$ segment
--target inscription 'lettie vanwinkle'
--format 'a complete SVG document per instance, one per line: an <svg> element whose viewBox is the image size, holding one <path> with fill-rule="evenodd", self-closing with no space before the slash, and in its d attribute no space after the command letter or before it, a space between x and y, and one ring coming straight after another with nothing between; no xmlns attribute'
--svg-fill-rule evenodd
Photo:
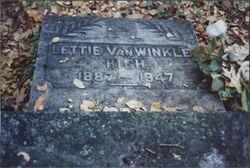
<svg viewBox="0 0 250 168"><path fill-rule="evenodd" d="M58 45L53 45L52 48L52 54L65 55L79 55L100 56L106 53L107 53L112 56L116 56L137 57L181 57L191 57L190 50L191 49L178 47L173 48L173 46L153 47L139 47L141 46L135 47L137 46L129 47L120 47L113 45L106 45L102 46L92 45L66 45L60 44Z"/></svg>

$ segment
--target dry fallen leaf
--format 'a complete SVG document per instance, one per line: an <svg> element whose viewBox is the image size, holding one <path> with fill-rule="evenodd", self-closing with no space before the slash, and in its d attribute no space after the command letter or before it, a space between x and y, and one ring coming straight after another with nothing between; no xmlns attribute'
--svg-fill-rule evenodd
<svg viewBox="0 0 250 168"><path fill-rule="evenodd" d="M130 109L128 108L120 108L119 111L122 112L130 112Z"/></svg>
<svg viewBox="0 0 250 168"><path fill-rule="evenodd" d="M29 162L30 161L30 157L28 153L24 152L19 152L18 151L17 156L22 156L26 162Z"/></svg>
<svg viewBox="0 0 250 168"><path fill-rule="evenodd" d="M102 111L105 112L118 112L118 109L115 107L109 107L105 106Z"/></svg>
<svg viewBox="0 0 250 168"><path fill-rule="evenodd" d="M181 111L181 108L175 107L162 106L163 111L166 112L177 112Z"/></svg>
<svg viewBox="0 0 250 168"><path fill-rule="evenodd" d="M182 85L186 88L188 88L190 87L186 84L184 84Z"/></svg>
<svg viewBox="0 0 250 168"><path fill-rule="evenodd" d="M144 15L138 12L133 12L132 15L128 15L127 18L135 18L133 19L143 18L144 16Z"/></svg>
<svg viewBox="0 0 250 168"><path fill-rule="evenodd" d="M85 87L83 81L80 80L75 78L73 81L73 83L77 88L81 89L85 89Z"/></svg>
<svg viewBox="0 0 250 168"><path fill-rule="evenodd" d="M15 90L17 91L13 92L13 94L16 98L15 102L18 103L23 102L26 96L25 91L26 91L25 88L21 88L21 90L17 89ZM16 86L15 84L14 86Z"/></svg>
<svg viewBox="0 0 250 168"><path fill-rule="evenodd" d="M78 7L85 8L87 3L88 2L80 1L72 1L72 6L74 7Z"/></svg>
<svg viewBox="0 0 250 168"><path fill-rule="evenodd" d="M245 17L246 22L249 22L250 20L248 15L246 16Z"/></svg>
<svg viewBox="0 0 250 168"><path fill-rule="evenodd" d="M113 17L116 18L121 18L122 16L123 15L119 12L116 12Z"/></svg>
<svg viewBox="0 0 250 168"><path fill-rule="evenodd" d="M15 41L20 41L21 40L21 36L19 32L15 32L13 35Z"/></svg>
<svg viewBox="0 0 250 168"><path fill-rule="evenodd" d="M57 4L61 6L64 6L64 1L56 1Z"/></svg>
<svg viewBox="0 0 250 168"><path fill-rule="evenodd" d="M57 43L61 40L60 39L59 37L55 37L52 39L52 43Z"/></svg>
<svg viewBox="0 0 250 168"><path fill-rule="evenodd" d="M151 88L151 84L150 83L145 83L144 86L148 87L146 88Z"/></svg>
<svg viewBox="0 0 250 168"><path fill-rule="evenodd" d="M157 14L157 10L153 9L154 10L150 10L148 13L153 16L155 16Z"/></svg>
<svg viewBox="0 0 250 168"><path fill-rule="evenodd" d="M195 106L191 109L195 112L205 112L205 109L201 106Z"/></svg>
<svg viewBox="0 0 250 168"><path fill-rule="evenodd" d="M62 59L58 62L61 64L62 64L68 61L70 59L67 57Z"/></svg>
<svg viewBox="0 0 250 168"><path fill-rule="evenodd" d="M174 35L168 32L167 34L166 32L166 37L169 38L175 37L174 36Z"/></svg>
<svg viewBox="0 0 250 168"><path fill-rule="evenodd" d="M39 97L38 98L35 102L34 109L33 108L34 112L35 112L39 110L43 110L43 105L45 101L45 95L42 95Z"/></svg>
<svg viewBox="0 0 250 168"><path fill-rule="evenodd" d="M181 155L180 155L173 153L174 159L179 160L181 160Z"/></svg>
<svg viewBox="0 0 250 168"><path fill-rule="evenodd" d="M21 33L17 31L18 32L13 33L13 36L14 40L19 42L21 46L22 44L22 48L23 47L22 43L20 43L21 40L29 38L27 37L30 36L32 33L33 32L29 29L24 32L21 32Z"/></svg>
<svg viewBox="0 0 250 168"><path fill-rule="evenodd" d="M196 31L201 33L204 32L204 28L202 24L198 24L195 29Z"/></svg>
<svg viewBox="0 0 250 168"><path fill-rule="evenodd" d="M50 7L50 12L54 14L58 14L59 12L58 7L54 5Z"/></svg>
<svg viewBox="0 0 250 168"><path fill-rule="evenodd" d="M213 16L209 16L206 18L209 22L209 24L211 24L217 20L216 16L212 15Z"/></svg>
<svg viewBox="0 0 250 168"><path fill-rule="evenodd" d="M68 6L72 3L70 1L66 1L63 3L67 6Z"/></svg>
<svg viewBox="0 0 250 168"><path fill-rule="evenodd" d="M68 108L59 108L59 111L62 112L70 112L70 109Z"/></svg>
<svg viewBox="0 0 250 168"><path fill-rule="evenodd" d="M112 27L108 27L108 31L112 31Z"/></svg>
<svg viewBox="0 0 250 168"><path fill-rule="evenodd" d="M154 102L151 104L150 111L162 111L161 104L160 102Z"/></svg>
<svg viewBox="0 0 250 168"><path fill-rule="evenodd" d="M144 8L148 6L149 5L147 1L142 1L139 5L139 7Z"/></svg>
<svg viewBox="0 0 250 168"><path fill-rule="evenodd" d="M69 97L67 101L71 103L74 101L70 98Z"/></svg>
<svg viewBox="0 0 250 168"><path fill-rule="evenodd" d="M27 9L26 13L27 13L29 17L33 17L33 18L36 22L40 22L42 19L42 14L41 10L33 9Z"/></svg>
<svg viewBox="0 0 250 168"><path fill-rule="evenodd" d="M92 112L95 107L96 109L97 104L95 102L88 100L83 100L81 104L80 105L80 110L86 112Z"/></svg>
<svg viewBox="0 0 250 168"><path fill-rule="evenodd" d="M47 84L45 83L41 85L38 85L36 86L38 91L46 91L47 89Z"/></svg>
<svg viewBox="0 0 250 168"><path fill-rule="evenodd" d="M126 105L130 108L135 110L136 111L146 111L146 109L143 104L139 101L135 100L131 100L127 102Z"/></svg>
<svg viewBox="0 0 250 168"><path fill-rule="evenodd" d="M233 65L231 65L230 70L227 69L222 67L223 71L223 75L230 79L229 83L227 80L226 82L226 86L233 87L235 87L236 88L238 93L241 93L242 89L241 91L241 84L239 79L236 74L236 71Z"/></svg>
<svg viewBox="0 0 250 168"><path fill-rule="evenodd" d="M68 105L69 109L72 109L74 107L72 106L74 105L70 104Z"/></svg>

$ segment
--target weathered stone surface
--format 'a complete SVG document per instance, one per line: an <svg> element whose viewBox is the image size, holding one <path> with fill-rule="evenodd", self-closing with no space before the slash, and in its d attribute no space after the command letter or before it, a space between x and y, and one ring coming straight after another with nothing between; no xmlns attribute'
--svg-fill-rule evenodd
<svg viewBox="0 0 250 168"><path fill-rule="evenodd" d="M248 113L237 113L233 112L219 113L146 113L101 113L51 113L50 112L33 114L27 113L1 113L1 167L9 166L14 167L18 166L41 167L150 167L211 167L215 168L232 167L249 167L249 133L249 117ZM26 162L21 156L16 155L20 152L26 152L30 157L30 161ZM177 144L184 147L161 147L160 144Z"/></svg>
<svg viewBox="0 0 250 168"><path fill-rule="evenodd" d="M80 111L80 104L82 100L94 100L99 103L99 110L108 107L124 108L127 101L132 100L137 100L143 103L146 109L150 111L150 107L153 102L159 102L169 107L177 107L184 111L191 110L193 106L203 106L206 111L224 111L224 108L218 96L198 87L200 82L197 65L192 61L190 52L197 42L191 23L186 21L156 20L111 19L91 17L64 17L46 16L43 22L39 46L39 50L38 55L30 99L30 111L32 111L35 101L42 93L36 89L36 84L48 83L48 89L45 93L46 99L44 106L44 111L58 111L59 108L67 106L65 102L70 98L73 99L74 106L73 111ZM86 88L80 89L74 86L73 81L76 78L82 80ZM117 105L116 101L118 97L125 97L123 104Z"/></svg>

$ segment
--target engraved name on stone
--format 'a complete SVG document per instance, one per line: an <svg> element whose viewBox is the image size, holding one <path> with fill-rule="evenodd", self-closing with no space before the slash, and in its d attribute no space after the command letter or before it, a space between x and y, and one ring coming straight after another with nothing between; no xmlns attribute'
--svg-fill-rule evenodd
<svg viewBox="0 0 250 168"><path fill-rule="evenodd" d="M171 46L167 47L166 46L162 47L123 47L109 46L105 45L99 46L86 45L82 44L76 45L72 45L58 44L52 46L52 54L61 55L78 55L101 56L101 53L107 53L112 56L121 56L134 57L138 56L149 57L191 57L190 50L191 49L185 48L181 48L180 46L176 47Z"/></svg>
<svg viewBox="0 0 250 168"><path fill-rule="evenodd" d="M148 70L151 65L150 58L159 59L163 59L164 62L171 64L173 58L188 58L191 56L190 49L179 46L142 46L130 45L124 46L112 44L87 44L83 43L77 44L68 44L61 43L52 45L52 50L51 54L55 56L63 57L67 56L76 57L85 57L94 59L105 60L101 71L89 70L84 70L78 73L78 78L84 81L89 82L109 82L109 85L118 86L125 85L120 83L112 83L112 81L122 80L123 78L127 78L127 86L130 81L138 81L136 85L139 83L145 86L145 83L150 83L155 81L168 82L173 82L173 72L164 71L160 72L152 72ZM114 70L120 70L118 69L134 70L138 70L134 73L129 74L125 72L120 73ZM130 86L135 85L133 84L129 84Z"/></svg>

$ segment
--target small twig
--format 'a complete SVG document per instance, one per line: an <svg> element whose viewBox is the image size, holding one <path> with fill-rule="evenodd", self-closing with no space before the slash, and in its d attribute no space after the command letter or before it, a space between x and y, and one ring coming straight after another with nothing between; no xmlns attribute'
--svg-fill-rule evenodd
<svg viewBox="0 0 250 168"><path fill-rule="evenodd" d="M159 144L160 147L175 147L179 148L184 149L184 146L182 146L178 144Z"/></svg>
<svg viewBox="0 0 250 168"><path fill-rule="evenodd" d="M156 152L148 148L145 148L146 151L152 154L156 155Z"/></svg>

